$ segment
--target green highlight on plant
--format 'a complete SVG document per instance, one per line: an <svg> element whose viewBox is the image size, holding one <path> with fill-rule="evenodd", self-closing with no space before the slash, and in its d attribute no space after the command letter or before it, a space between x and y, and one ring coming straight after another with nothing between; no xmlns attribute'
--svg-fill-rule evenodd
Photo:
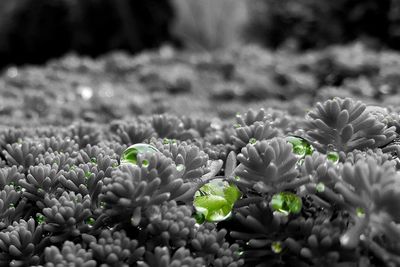
<svg viewBox="0 0 400 267"><path fill-rule="evenodd" d="M178 164L176 167L177 171L180 172L184 170L185 168L186 167L182 164Z"/></svg>
<svg viewBox="0 0 400 267"><path fill-rule="evenodd" d="M88 225L93 226L95 222L95 219L93 217L89 217L86 221L86 225L87 223Z"/></svg>
<svg viewBox="0 0 400 267"><path fill-rule="evenodd" d="M295 214L301 213L300 212L302 208L302 201L300 197L290 192L281 192L274 195L273 196L270 202L270 204L273 210L283 214L285 215L289 215L290 213Z"/></svg>
<svg viewBox="0 0 400 267"><path fill-rule="evenodd" d="M163 144L176 144L176 140L175 139L171 139L165 138L163 140Z"/></svg>
<svg viewBox="0 0 400 267"><path fill-rule="evenodd" d="M142 166L144 167L148 167L149 165L149 161L145 159L142 161Z"/></svg>
<svg viewBox="0 0 400 267"><path fill-rule="evenodd" d="M250 144L254 145L257 141L258 140L254 138L250 138L249 141Z"/></svg>
<svg viewBox="0 0 400 267"><path fill-rule="evenodd" d="M45 216L43 214L39 213L37 213L36 218L35 218L37 223L39 224L43 224L45 221Z"/></svg>
<svg viewBox="0 0 400 267"><path fill-rule="evenodd" d="M366 217L365 216L365 212L363 208L359 207L356 208L356 213L357 217L362 218Z"/></svg>
<svg viewBox="0 0 400 267"><path fill-rule="evenodd" d="M317 184L316 187L316 191L320 193L324 192L325 190L325 184L321 182Z"/></svg>
<svg viewBox="0 0 400 267"><path fill-rule="evenodd" d="M282 252L282 243L279 241L275 241L277 242L272 242L271 246L271 250L275 253L278 254Z"/></svg>
<svg viewBox="0 0 400 267"><path fill-rule="evenodd" d="M118 163L117 162L113 162L115 163L112 163L111 167L112 165L112 168L117 168L118 167Z"/></svg>
<svg viewBox="0 0 400 267"><path fill-rule="evenodd" d="M233 206L237 200L241 197L241 193L238 188L234 185L230 184L222 179L215 179L202 186L195 194L193 203L196 211L195 217L198 223L201 223L205 221L213 222L217 222L225 220L230 217L232 212Z"/></svg>
<svg viewBox="0 0 400 267"><path fill-rule="evenodd" d="M122 153L121 158L121 164L137 164L137 157L139 154L150 153L155 153L159 152L159 150L153 146L148 144L140 143L139 144L135 144L129 147ZM148 165L148 160L144 160L142 163L143 166Z"/></svg>
<svg viewBox="0 0 400 267"><path fill-rule="evenodd" d="M17 192L22 191L22 187L15 182L11 182L10 185L12 185Z"/></svg>
<svg viewBox="0 0 400 267"><path fill-rule="evenodd" d="M328 151L327 155L327 159L333 162L333 163L337 163L339 160L339 154L335 151Z"/></svg>
<svg viewBox="0 0 400 267"><path fill-rule="evenodd" d="M312 155L313 151L314 153L314 149L308 142L308 141L303 138L295 136L288 136L287 138L286 136L286 141L292 145L292 150L295 155L300 158L303 158L308 155Z"/></svg>

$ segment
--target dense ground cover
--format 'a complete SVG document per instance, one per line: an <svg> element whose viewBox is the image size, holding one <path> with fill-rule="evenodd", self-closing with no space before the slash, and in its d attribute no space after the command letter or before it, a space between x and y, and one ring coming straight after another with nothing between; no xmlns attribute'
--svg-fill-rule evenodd
<svg viewBox="0 0 400 267"><path fill-rule="evenodd" d="M0 162L0 265L23 266L179 266L400 266L400 216L398 206L400 195L398 153L399 114L396 104L398 97L400 55L391 51L375 52L357 44L296 55L278 52L272 53L252 46L213 54L177 53L167 48L133 57L118 53L93 60L72 55L50 62L45 66L9 67L0 78L1 107ZM150 144L155 148L137 155L131 164L124 152L130 145ZM220 208L227 217L213 221L207 212L218 212ZM232 191L216 190L218 186L225 187L229 181ZM218 196L203 201L208 194Z"/></svg>

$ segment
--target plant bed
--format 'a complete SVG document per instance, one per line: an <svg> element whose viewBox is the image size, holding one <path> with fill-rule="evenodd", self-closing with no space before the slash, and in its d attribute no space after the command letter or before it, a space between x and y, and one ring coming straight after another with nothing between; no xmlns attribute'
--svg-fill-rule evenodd
<svg viewBox="0 0 400 267"><path fill-rule="evenodd" d="M0 178L0 266L331 266L400 266L399 227L400 175L398 133L400 119L396 107L388 105L396 97L390 90L378 91L383 86L396 86L395 74L387 75L396 65L397 54L371 52L354 45L295 56L291 62L287 56L251 48L227 52L222 55L176 53L172 51L154 52L131 58L118 53L95 61L71 56L50 63L43 67L9 68L1 78L0 93L12 102L5 102L2 111ZM270 91L268 98L260 101L242 99L240 93L235 100L213 99L209 93L222 84L235 84L244 91L247 84L261 83L259 79L272 82L263 88ZM339 84L329 84L330 80L318 67L322 59L331 61L331 70L343 70ZM179 78L192 85L188 90L169 91L169 86ZM226 76L224 66L234 58L234 74ZM331 55L351 56L360 60L347 62ZM346 97L330 97L330 92L342 92ZM315 88L304 86L304 80L312 80ZM184 103L191 99L191 109Z"/></svg>

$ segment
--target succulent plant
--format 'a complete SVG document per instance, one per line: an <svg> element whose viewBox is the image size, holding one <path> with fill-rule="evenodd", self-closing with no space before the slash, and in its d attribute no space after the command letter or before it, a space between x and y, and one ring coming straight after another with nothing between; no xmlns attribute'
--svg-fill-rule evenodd
<svg viewBox="0 0 400 267"><path fill-rule="evenodd" d="M328 148L328 146L332 146L339 151L349 152L356 149L376 148L387 144L396 138L395 127L389 127L380 121L375 117L366 111L366 105L360 101L356 101L349 98L343 99L335 98L332 100L328 100L323 103L317 103L315 108L307 114L307 124L309 128L307 133L316 143L315 145L324 153Z"/></svg>

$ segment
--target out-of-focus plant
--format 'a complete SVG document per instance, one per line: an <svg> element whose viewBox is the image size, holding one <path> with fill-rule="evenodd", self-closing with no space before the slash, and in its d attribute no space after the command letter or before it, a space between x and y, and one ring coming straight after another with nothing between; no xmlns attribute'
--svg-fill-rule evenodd
<svg viewBox="0 0 400 267"><path fill-rule="evenodd" d="M245 1L241 0L174 0L173 2L177 11L177 16L173 30L177 36L181 38L185 46L192 49L208 50L212 50L220 48L226 48L239 41L240 33L241 28L246 20L247 14Z"/></svg>
<svg viewBox="0 0 400 267"><path fill-rule="evenodd" d="M251 39L255 39L270 47L276 48L282 46L288 46L294 48L307 49L313 47L323 47L333 43L348 42L360 38L372 43L377 42L386 45L391 45L396 48L399 49L398 32L394 29L398 28L398 21L395 14L398 14L398 1L394 0L384 0L380 1L372 0L344 0L340 1L296 0L283 1L275 0L255 0L250 3L251 22L247 28L247 33Z"/></svg>

